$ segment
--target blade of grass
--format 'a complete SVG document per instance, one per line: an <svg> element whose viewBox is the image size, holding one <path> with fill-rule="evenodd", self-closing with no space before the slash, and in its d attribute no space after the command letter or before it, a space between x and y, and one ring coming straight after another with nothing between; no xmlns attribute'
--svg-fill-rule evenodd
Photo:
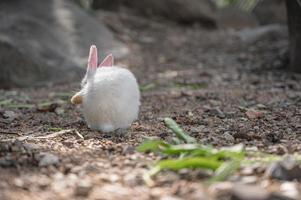
<svg viewBox="0 0 301 200"><path fill-rule="evenodd" d="M0 106L4 106L10 104L11 104L12 100L13 99L4 99L6 100L1 100L0 102Z"/></svg>
<svg viewBox="0 0 301 200"><path fill-rule="evenodd" d="M168 148L170 145L160 140L147 140L145 141L136 148L138 150L136 151L143 152L150 151L154 152L159 150L163 148Z"/></svg>
<svg viewBox="0 0 301 200"><path fill-rule="evenodd" d="M169 129L173 131L178 138L182 140L186 143L196 143L196 139L190 136L183 131L173 119L169 118L164 118L164 121L166 125Z"/></svg>
<svg viewBox="0 0 301 200"><path fill-rule="evenodd" d="M64 130L63 128L55 127L51 127L47 129L49 130L48 131L56 132Z"/></svg>
<svg viewBox="0 0 301 200"><path fill-rule="evenodd" d="M152 168L148 171L149 172L144 173L142 179L143 177L144 182L150 187L152 187L156 184L155 183L152 179L152 176L156 175L159 171L160 173L160 167L154 167Z"/></svg>
<svg viewBox="0 0 301 200"><path fill-rule="evenodd" d="M160 170L168 169L173 170L178 170L186 168L198 168L205 169L216 170L221 164L221 163L215 160L204 158L183 158L181 159L175 159L177 160L170 159L162 160L157 162L155 166L155 167L159 167Z"/></svg>
<svg viewBox="0 0 301 200"><path fill-rule="evenodd" d="M223 181L225 180L236 171L240 168L241 163L240 160L234 160L224 163L216 170L214 176L208 181L211 183L219 181Z"/></svg>
<svg viewBox="0 0 301 200"><path fill-rule="evenodd" d="M181 155L185 157L187 156L192 157L209 157L217 160L221 159L236 158L234 159L243 158L245 153L241 150L236 152L231 149L227 150L218 150L213 148L198 144L187 144L171 145L164 142L160 140L147 140L137 147L137 150L141 152L151 151L154 152L159 151L167 155L176 155L180 156Z"/></svg>
<svg viewBox="0 0 301 200"><path fill-rule="evenodd" d="M156 84L154 83L148 83L150 84L141 85L139 89L140 89L141 92L147 91L155 88L156 86Z"/></svg>
<svg viewBox="0 0 301 200"><path fill-rule="evenodd" d="M212 151L207 148L201 145L197 144L180 144L178 145L170 145L169 148L163 149L162 152L169 155L178 155L184 153L188 153L190 154L194 152L198 152L198 155L201 156L201 155L204 156L210 153Z"/></svg>
<svg viewBox="0 0 301 200"><path fill-rule="evenodd" d="M8 104L6 105L5 106L5 107L10 108L33 108L36 106L32 104Z"/></svg>
<svg viewBox="0 0 301 200"><path fill-rule="evenodd" d="M174 87L181 88L187 88L193 90L197 90L201 88L206 88L207 86L207 84L205 83L188 83L174 82L173 85Z"/></svg>
<svg viewBox="0 0 301 200"><path fill-rule="evenodd" d="M242 151L237 151L237 152L230 150L219 150L209 147L204 146L199 144L182 144L178 145L171 145L167 148L161 149L162 153L169 155L180 155L184 153L188 156L193 157L208 157L213 158L217 160L221 159L234 158L236 159L245 157L244 156L244 152Z"/></svg>
<svg viewBox="0 0 301 200"><path fill-rule="evenodd" d="M244 158L245 154L244 152L235 152L223 151L223 150L216 153L213 155L211 156L214 157L219 160L222 159L240 159Z"/></svg>
<svg viewBox="0 0 301 200"><path fill-rule="evenodd" d="M181 144L181 140L179 138L175 137L173 137L172 140L172 144L177 144L175 145Z"/></svg>

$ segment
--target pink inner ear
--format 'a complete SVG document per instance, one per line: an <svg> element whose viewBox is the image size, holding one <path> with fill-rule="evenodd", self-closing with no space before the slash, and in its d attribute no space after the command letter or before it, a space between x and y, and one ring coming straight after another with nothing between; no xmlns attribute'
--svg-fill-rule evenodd
<svg viewBox="0 0 301 200"><path fill-rule="evenodd" d="M95 45L92 45L90 48L89 56L88 61L88 71L92 70L90 71L92 71L96 69L97 67L97 49Z"/></svg>
<svg viewBox="0 0 301 200"><path fill-rule="evenodd" d="M100 63L98 67L109 66L113 66L114 64L114 59L112 54L109 54L109 55L105 57L103 61Z"/></svg>

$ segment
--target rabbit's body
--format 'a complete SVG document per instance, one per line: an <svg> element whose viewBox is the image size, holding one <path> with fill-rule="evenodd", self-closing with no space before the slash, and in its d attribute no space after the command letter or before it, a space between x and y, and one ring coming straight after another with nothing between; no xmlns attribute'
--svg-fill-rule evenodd
<svg viewBox="0 0 301 200"><path fill-rule="evenodd" d="M86 75L82 82L82 89L72 97L71 102L75 104L82 104L83 114L88 125L92 129L107 132L113 131L119 129L127 129L136 118L137 120L140 104L140 94L138 85L135 76L128 70L114 65L113 55L108 55L98 66L97 59L97 49L93 44L90 49L87 71Z"/></svg>
<svg viewBox="0 0 301 200"><path fill-rule="evenodd" d="M140 96L137 82L133 74L126 69L114 66L112 67L105 67L97 68L93 81L88 81L84 88L85 92L84 91L82 106L83 104L83 113L89 127L92 129L100 130L104 132L109 132L121 128L128 128L131 124L138 116L140 102L139 98Z"/></svg>

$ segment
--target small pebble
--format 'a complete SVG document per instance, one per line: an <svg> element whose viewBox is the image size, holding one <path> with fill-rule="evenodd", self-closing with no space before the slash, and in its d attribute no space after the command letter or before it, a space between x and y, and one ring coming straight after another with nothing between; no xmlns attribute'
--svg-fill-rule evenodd
<svg viewBox="0 0 301 200"><path fill-rule="evenodd" d="M223 135L223 139L224 137L226 141L230 142L234 142L235 140L235 139L229 132L225 132Z"/></svg>
<svg viewBox="0 0 301 200"><path fill-rule="evenodd" d="M86 181L80 181L75 189L75 196L80 196L84 197L88 196L92 188L92 186L90 182Z"/></svg>
<svg viewBox="0 0 301 200"><path fill-rule="evenodd" d="M233 189L232 194L231 200L269 200L269 198L270 194L265 190L264 189L257 186L249 185L245 185L239 184L241 185L236 184Z"/></svg>
<svg viewBox="0 0 301 200"><path fill-rule="evenodd" d="M48 153L42 153L38 156L42 156L41 157L39 161L39 166L42 167L51 165L55 165L59 163L59 158L56 156L52 154Z"/></svg>
<svg viewBox="0 0 301 200"><path fill-rule="evenodd" d="M252 184L257 182L258 178L255 176L245 176L241 178L241 182L243 182L245 184Z"/></svg>
<svg viewBox="0 0 301 200"><path fill-rule="evenodd" d="M297 183L295 182L285 182L281 184L280 188L281 194L282 194L292 199L296 199L297 200L300 196L300 194L297 188L298 188Z"/></svg>
<svg viewBox="0 0 301 200"><path fill-rule="evenodd" d="M265 176L276 179L281 180L301 180L301 168L296 162L289 158L285 158L281 161L275 162L273 163L266 169Z"/></svg>
<svg viewBox="0 0 301 200"><path fill-rule="evenodd" d="M219 182L221 183L216 183L210 186L208 190L211 194L215 195L222 192L222 193L231 191L233 188L233 183L229 182Z"/></svg>

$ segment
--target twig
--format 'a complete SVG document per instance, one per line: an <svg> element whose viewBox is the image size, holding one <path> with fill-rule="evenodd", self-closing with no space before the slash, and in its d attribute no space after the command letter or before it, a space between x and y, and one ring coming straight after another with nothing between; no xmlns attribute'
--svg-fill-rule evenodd
<svg viewBox="0 0 301 200"><path fill-rule="evenodd" d="M0 130L0 133L5 134L14 134L20 136L21 134L17 132L9 131Z"/></svg>
<svg viewBox="0 0 301 200"><path fill-rule="evenodd" d="M187 143L197 143L195 138L192 137L185 133L183 129L181 129L178 125L173 119L169 118L164 118L164 121L167 127L180 139L186 142Z"/></svg>
<svg viewBox="0 0 301 200"><path fill-rule="evenodd" d="M78 132L77 130L74 130L75 134L81 139L84 139L83 135Z"/></svg>
<svg viewBox="0 0 301 200"><path fill-rule="evenodd" d="M48 139L53 138L64 135L65 134L75 133L80 139L84 139L83 135L80 134L77 130L73 129L66 129L68 130L63 130L56 132L43 136L35 136L37 137L30 135L21 136L19 137L10 139L0 140L5 142L17 140L22 141L30 139L30 140L41 139Z"/></svg>
<svg viewBox="0 0 301 200"><path fill-rule="evenodd" d="M19 136L21 137L6 139L0 140L0 142L9 142L18 140L19 141L23 141L29 139L35 139L31 136Z"/></svg>
<svg viewBox="0 0 301 200"><path fill-rule="evenodd" d="M76 130L73 129L66 129L68 130L64 130L56 132L53 133L45 136L43 136L33 137L36 139L45 139L54 138L65 134L72 133Z"/></svg>

